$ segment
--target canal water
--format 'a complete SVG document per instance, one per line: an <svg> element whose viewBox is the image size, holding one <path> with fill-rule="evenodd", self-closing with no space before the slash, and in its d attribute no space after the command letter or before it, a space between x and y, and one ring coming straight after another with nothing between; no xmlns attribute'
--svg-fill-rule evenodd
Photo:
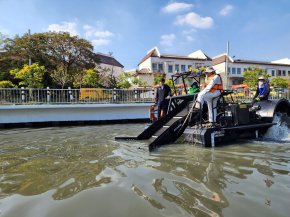
<svg viewBox="0 0 290 217"><path fill-rule="evenodd" d="M289 216L290 210L290 143L287 138L282 141L240 141L226 146L215 148L203 148L194 145L179 143L164 146L154 153L148 153L146 141L115 141L114 137L118 135L136 135L144 129L144 124L117 125L64 127L0 130L0 217L101 217L196 216L207 217L229 216L242 217L246 216L281 217Z"/></svg>

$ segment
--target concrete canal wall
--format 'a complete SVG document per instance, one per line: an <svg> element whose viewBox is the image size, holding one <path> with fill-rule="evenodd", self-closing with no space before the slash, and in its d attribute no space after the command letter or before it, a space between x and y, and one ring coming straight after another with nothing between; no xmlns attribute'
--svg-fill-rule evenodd
<svg viewBox="0 0 290 217"><path fill-rule="evenodd" d="M18 124L25 123L38 123L61 122L102 122L109 121L144 120L149 119L149 110L151 103L134 103L130 104L81 104L59 105L10 105L0 106L0 125Z"/></svg>

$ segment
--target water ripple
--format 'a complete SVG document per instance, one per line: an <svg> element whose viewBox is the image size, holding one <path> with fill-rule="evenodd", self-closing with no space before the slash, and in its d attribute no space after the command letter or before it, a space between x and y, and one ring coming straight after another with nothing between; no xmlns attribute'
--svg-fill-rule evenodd
<svg viewBox="0 0 290 217"><path fill-rule="evenodd" d="M119 212L121 216L145 216L146 212L150 213L155 216L207 216L211 217L226 216L244 216L239 207L247 207L247 210L255 210L256 216L287 216L290 211L289 205L285 199L290 195L290 144L261 141L246 141L214 149L207 149L187 144L177 143L162 147L156 152L148 153L146 141L115 141L113 137L119 134L135 136L144 128L143 124L129 124L127 125L114 125L32 129L6 130L0 131L1 140L0 145L0 209L3 216L12 216L16 213L22 213L23 217L39 216L35 211L25 212L27 206L33 210L36 198L40 198L42 205L51 208L43 209L43 216L55 216L56 209L64 213L67 207L74 207L76 202L79 206L87 207L84 201L91 197L98 202L89 206L89 213L96 213L100 210L105 210L98 216L103 216L107 212ZM116 201L117 197L119 201L109 208L105 209L102 201ZM70 212L70 216L80 216L80 212ZM131 206L135 210L131 213L126 212ZM139 213L144 209L145 213Z"/></svg>

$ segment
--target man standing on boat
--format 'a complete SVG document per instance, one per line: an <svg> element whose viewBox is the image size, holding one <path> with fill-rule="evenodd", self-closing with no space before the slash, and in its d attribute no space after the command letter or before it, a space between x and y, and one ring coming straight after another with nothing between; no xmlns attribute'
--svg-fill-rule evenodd
<svg viewBox="0 0 290 217"><path fill-rule="evenodd" d="M200 109L202 109L204 102L206 102L208 107L208 119L210 124L212 125L216 122L216 118L217 112L216 110L218 98L223 90L223 86L222 79L220 75L216 73L215 69L212 67L207 67L205 71L207 78L206 87L198 94L197 99L195 106L195 108Z"/></svg>
<svg viewBox="0 0 290 217"><path fill-rule="evenodd" d="M157 104L158 108L158 119L159 119L166 115L169 103L169 101L171 94L171 88L167 85L165 84L165 80L163 77L160 81L160 85L157 89L156 93L155 102Z"/></svg>

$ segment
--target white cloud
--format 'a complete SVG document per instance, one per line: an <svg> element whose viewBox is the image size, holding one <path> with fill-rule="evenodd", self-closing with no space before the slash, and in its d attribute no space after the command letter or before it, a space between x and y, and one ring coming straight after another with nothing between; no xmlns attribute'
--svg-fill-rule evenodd
<svg viewBox="0 0 290 217"><path fill-rule="evenodd" d="M97 47L100 46L102 46L110 44L111 41L107 39L101 38L96 38L98 39L93 39L92 42L93 45Z"/></svg>
<svg viewBox="0 0 290 217"><path fill-rule="evenodd" d="M212 27L214 22L213 23L213 19L210 17L201 17L200 15L193 12L190 12L190 13L183 15L177 16L175 23L177 25L188 25L194 27L194 28L207 29Z"/></svg>
<svg viewBox="0 0 290 217"><path fill-rule="evenodd" d="M105 30L107 31L97 31L93 34L97 37L104 38L108 37L112 37L114 34L112 32Z"/></svg>
<svg viewBox="0 0 290 217"><path fill-rule="evenodd" d="M85 30L85 34L84 32L86 38L88 38L92 36L93 36L94 32L94 28L92 26L88 25L84 25L83 28Z"/></svg>
<svg viewBox="0 0 290 217"><path fill-rule="evenodd" d="M110 37L111 39L114 35L115 34L111 32L103 29L103 25L100 23L99 22L96 26L84 25L83 28L85 32L84 34L86 38L86 39L91 40L94 46L102 46L110 44L111 42Z"/></svg>
<svg viewBox="0 0 290 217"><path fill-rule="evenodd" d="M189 30L183 30L182 33L183 35L187 35L192 34L197 32L197 30L195 29L191 29Z"/></svg>
<svg viewBox="0 0 290 217"><path fill-rule="evenodd" d="M189 43L190 42L194 41L194 38L192 36L188 35L187 34L186 39Z"/></svg>
<svg viewBox="0 0 290 217"><path fill-rule="evenodd" d="M87 24L83 25L81 30L79 31L83 34L80 34L77 30L79 25L75 22L63 22L60 24L50 24L47 29L47 31L62 32L68 32L73 36L80 35L78 36L86 38L89 42L90 40L94 46L102 46L107 45L111 43L111 39L114 35L115 34L110 31L105 29L103 24L101 22L97 22L95 25L89 25Z"/></svg>
<svg viewBox="0 0 290 217"><path fill-rule="evenodd" d="M164 46L169 47L173 46L173 43L176 37L175 38L175 34L169 34L167 35L162 35L161 38L160 44Z"/></svg>
<svg viewBox="0 0 290 217"><path fill-rule="evenodd" d="M168 3L168 5L162 8L162 11L166 13L173 13L182 11L189 10L193 7L193 4L191 4L180 2L171 2L173 3Z"/></svg>
<svg viewBox="0 0 290 217"><path fill-rule="evenodd" d="M70 35L74 36L79 35L76 28L77 26L78 25L74 22L62 22L62 24L50 24L47 29L48 31L57 32L69 32L70 34Z"/></svg>
<svg viewBox="0 0 290 217"><path fill-rule="evenodd" d="M222 9L220 10L219 14L222 16L226 16L233 10L233 6L231 5L227 5Z"/></svg>

